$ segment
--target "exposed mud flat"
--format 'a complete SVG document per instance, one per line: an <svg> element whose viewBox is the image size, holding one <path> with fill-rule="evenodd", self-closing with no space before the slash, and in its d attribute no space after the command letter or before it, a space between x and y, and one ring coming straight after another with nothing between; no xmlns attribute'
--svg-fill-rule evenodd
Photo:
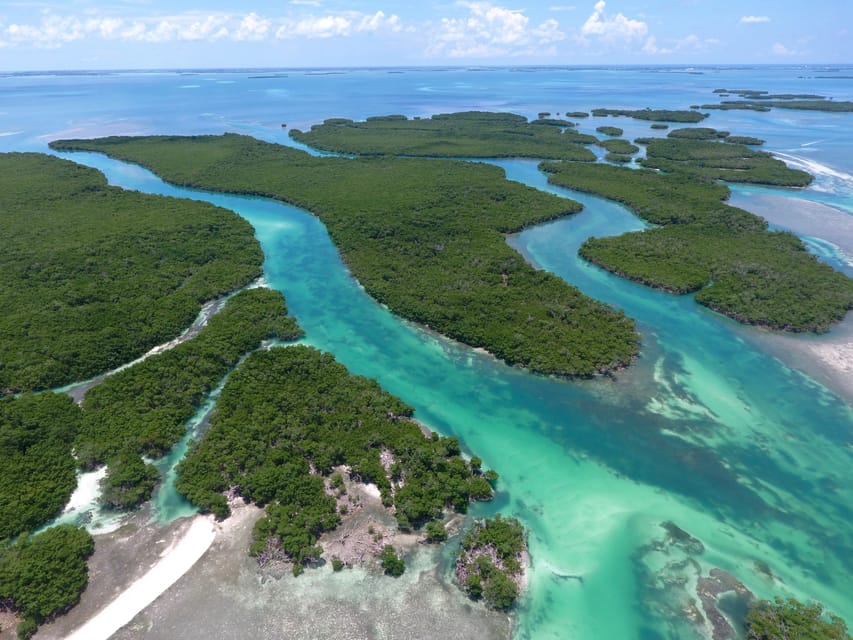
<svg viewBox="0 0 853 640"><path fill-rule="evenodd" d="M510 638L512 622L508 616L488 611L480 605L470 603L455 586L447 584L437 567L437 549L419 545L407 558L407 571L398 580L364 568L348 568L335 574L329 564L312 569L295 578L284 572L278 578L260 570L256 561L247 554L253 525L263 512L254 506L239 506L229 519L219 525L216 539L206 555L180 580L131 623L114 636L115 640L194 638L230 638L357 639L461 638Z"/></svg>

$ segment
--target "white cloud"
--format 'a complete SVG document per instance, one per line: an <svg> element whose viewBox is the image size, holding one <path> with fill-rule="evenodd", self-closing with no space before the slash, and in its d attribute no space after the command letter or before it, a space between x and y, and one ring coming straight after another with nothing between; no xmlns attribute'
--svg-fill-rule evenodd
<svg viewBox="0 0 853 640"><path fill-rule="evenodd" d="M386 16L384 12L380 10L371 16L367 15L363 16L357 30L360 32L372 32L383 28L387 28L396 32L402 29L401 21L397 15Z"/></svg>
<svg viewBox="0 0 853 640"><path fill-rule="evenodd" d="M271 25L271 21L260 17L252 11L243 18L238 29L233 35L234 39L240 41L257 41L265 39Z"/></svg>
<svg viewBox="0 0 853 640"><path fill-rule="evenodd" d="M591 36L606 44L626 44L644 39L648 33L648 27L646 23L639 20L628 18L623 13L618 13L614 16L605 15L606 4L604 0L599 0L594 6L593 12L584 24L581 30L582 38L586 39Z"/></svg>
<svg viewBox="0 0 853 640"><path fill-rule="evenodd" d="M245 14L188 12L165 16L117 17L86 9L83 18L59 15L46 10L42 12L40 22L31 24L19 23L0 26L0 46L33 46L41 48L56 48L70 42L87 38L96 39L159 43L174 41L207 42L228 39L239 42L262 41L272 37L285 38L326 38L381 31L398 32L404 28L398 15L388 15L381 10L371 14L353 11L317 16L304 16L292 18L272 18L252 12ZM320 5L312 0L299 0L290 4Z"/></svg>
<svg viewBox="0 0 853 640"><path fill-rule="evenodd" d="M548 7L549 11L553 12L572 11L576 9L576 6L572 5L553 5Z"/></svg>
<svg viewBox="0 0 853 640"><path fill-rule="evenodd" d="M468 58L485 58L504 55L549 55L553 52L545 46L566 38L555 19L549 19L536 26L531 26L529 18L522 11L497 6L485 1L457 1L457 6L467 9L467 15L459 18L443 18L430 35L431 44L426 53L435 57Z"/></svg>
<svg viewBox="0 0 853 640"><path fill-rule="evenodd" d="M748 24L755 23L765 23L770 21L770 18L767 16L759 16L747 15L749 16L744 16L740 18L740 23L744 23Z"/></svg>
<svg viewBox="0 0 853 640"><path fill-rule="evenodd" d="M798 54L798 51L789 48L780 43L776 43L772 46L771 50L774 55L788 57L793 56Z"/></svg>
<svg viewBox="0 0 853 640"><path fill-rule="evenodd" d="M671 41L669 41L668 46L658 46L655 36L649 36L646 40L642 48L643 53L657 55L665 55L680 52L680 53L706 50L719 44L719 40L715 38L701 38L693 33L683 38Z"/></svg>
<svg viewBox="0 0 853 640"><path fill-rule="evenodd" d="M57 48L67 43L84 38L86 34L86 27L79 19L72 17L62 17L51 14L46 14L39 25L18 24L14 23L7 26L0 32L0 41L5 46L17 45L25 43L40 48Z"/></svg>

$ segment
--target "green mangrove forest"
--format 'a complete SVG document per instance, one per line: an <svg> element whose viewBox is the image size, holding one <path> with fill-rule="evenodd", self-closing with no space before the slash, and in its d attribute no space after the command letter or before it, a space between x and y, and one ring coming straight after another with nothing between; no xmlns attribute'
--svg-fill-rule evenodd
<svg viewBox="0 0 853 640"><path fill-rule="evenodd" d="M204 302L239 287L260 276L263 256L250 225L232 212L203 203L141 194L107 186L104 175L89 168L40 153L0 153L0 220L3 230L3 250L0 254L0 296L4 307L0 319L0 394L53 387L88 378L137 358L154 346L175 337L194 320Z"/></svg>
<svg viewBox="0 0 853 640"><path fill-rule="evenodd" d="M562 159L580 161L595 161L595 156L582 145L596 143L595 137L575 132L571 129L574 123L541 117L531 122L522 116L510 113L476 112L463 112L450 114L437 114L430 118L408 119L404 116L378 116L359 122L341 118L327 119L323 124L313 126L310 131L291 130L290 136L299 142L323 150L364 156L387 155L456 158L487 157L529 157L539 159Z"/></svg>
<svg viewBox="0 0 853 640"><path fill-rule="evenodd" d="M476 520L464 536L456 559L456 576L458 584L472 600L482 599L488 607L500 610L510 610L520 594L520 587L526 566L526 530L516 518L504 518L499 514L493 518Z"/></svg>
<svg viewBox="0 0 853 640"><path fill-rule="evenodd" d="M677 169L678 163L670 164L671 173L575 163L543 163L550 182L622 202L646 221L659 227L608 238L590 238L581 246L580 256L621 276L674 293L696 292L695 301L742 322L791 331L825 331L853 308L853 280L817 260L794 234L768 230L765 220L724 203L729 193L725 186L711 179L717 171L703 164L684 170ZM693 140L660 140L664 143L695 145ZM699 142L729 149L735 145ZM766 176L763 169L758 169L758 183ZM743 170L746 179L750 171Z"/></svg>
<svg viewBox="0 0 853 640"><path fill-rule="evenodd" d="M427 437L411 418L413 409L381 388L374 380L350 374L331 354L299 345L255 352L230 377L222 392L209 430L180 463L176 488L195 504L223 519L230 514L225 491L266 507L266 515L255 527L252 553L283 551L298 574L304 565L320 557L319 535L335 529L342 517L326 481L338 467L347 466L351 478L378 485L384 506L393 507L400 529L415 529L440 518L445 508L465 513L470 500L491 500L493 487L477 465L464 461L457 438Z"/></svg>
<svg viewBox="0 0 853 640"><path fill-rule="evenodd" d="M52 142L55 149L97 151L148 167L169 181L186 186L275 197L313 212L323 221L348 266L370 295L400 315L473 347L481 347L504 361L546 374L587 375L614 370L630 363L638 348L638 338L631 320L606 305L588 298L559 278L533 268L505 242L504 235L578 211L581 205L507 180L501 169L483 164L445 160L385 158L317 158L300 151L233 134L223 136L122 138Z"/></svg>

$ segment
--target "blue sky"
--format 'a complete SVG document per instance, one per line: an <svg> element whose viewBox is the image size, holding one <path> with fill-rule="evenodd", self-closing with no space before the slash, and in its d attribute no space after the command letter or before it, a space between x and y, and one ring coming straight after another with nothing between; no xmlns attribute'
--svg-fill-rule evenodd
<svg viewBox="0 0 853 640"><path fill-rule="evenodd" d="M278 67L549 64L556 65L635 64L781 64L853 62L853 3L848 0L525 0L422 0L417 2L314 0L243 0L239 3L211 0L68 0L61 2L30 0L0 1L0 70L216 67Z"/></svg>

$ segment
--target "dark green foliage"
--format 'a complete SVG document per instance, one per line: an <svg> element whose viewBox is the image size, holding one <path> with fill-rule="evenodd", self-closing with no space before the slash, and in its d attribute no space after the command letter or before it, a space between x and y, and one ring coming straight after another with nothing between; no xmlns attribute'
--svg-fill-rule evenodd
<svg viewBox="0 0 853 640"><path fill-rule="evenodd" d="M267 289L257 288L240 292L231 298L222 310L214 316L195 338L113 375L87 393L83 403L83 424L76 441L76 450L81 465L88 467L107 462L114 456L128 452L157 458L166 453L183 436L186 422L206 396L243 355L255 349L266 339L277 338L286 340L298 337L302 333L292 318L287 317L287 310L281 293Z"/></svg>
<svg viewBox="0 0 853 640"><path fill-rule="evenodd" d="M669 125L664 123L653 123L650 128L656 130L665 130L669 128Z"/></svg>
<svg viewBox="0 0 853 640"><path fill-rule="evenodd" d="M316 158L296 150L234 135L187 138L122 138L54 143L56 148L94 150L148 166L172 182L196 187L277 197L313 212L321 218L349 266L369 294L401 316L420 323L471 346L482 347L503 360L538 372L568 375L588 375L628 365L637 350L638 338L628 317L586 297L557 277L533 269L506 243L503 235L580 210L578 204L505 180L501 169L481 164L441 160ZM432 118L452 130L465 114ZM521 116L493 114L511 125ZM533 131L554 130L549 127L532 127Z"/></svg>
<svg viewBox="0 0 853 640"><path fill-rule="evenodd" d="M581 111L576 111L572 112L565 112L564 115L567 118L584 118L589 117L589 113Z"/></svg>
<svg viewBox="0 0 853 640"><path fill-rule="evenodd" d="M730 134L725 131L719 131L715 129L707 127L695 127L689 128L674 129L667 134L667 137L672 138L700 140L716 140L722 138L727 138Z"/></svg>
<svg viewBox="0 0 853 640"><path fill-rule="evenodd" d="M530 124L535 125L542 125L562 127L575 127L576 124L567 120L563 119L547 118L539 118L539 119L531 121Z"/></svg>
<svg viewBox="0 0 853 640"><path fill-rule="evenodd" d="M737 144L758 146L763 145L765 141L761 139L755 137L747 136L730 136L725 139L725 141L733 144Z"/></svg>
<svg viewBox="0 0 853 640"><path fill-rule="evenodd" d="M633 160L632 156L616 153L607 153L604 159L608 162L618 164L627 164L632 162Z"/></svg>
<svg viewBox="0 0 853 640"><path fill-rule="evenodd" d="M343 569L345 565L343 561L338 558L333 558L331 561L333 571L338 572Z"/></svg>
<svg viewBox="0 0 853 640"><path fill-rule="evenodd" d="M0 320L0 395L11 389L43 389L90 377L136 358L155 345L171 339L193 321L203 302L247 283L260 274L263 257L250 225L232 212L203 203L149 195L109 187L101 173L48 155L25 153L0 154L0 224L3 230L0 257L0 298L4 301Z"/></svg>
<svg viewBox="0 0 853 640"><path fill-rule="evenodd" d="M80 410L69 397L50 393L35 395L26 395L16 398L9 397L0 399L0 539L8 538L37 528L46 523L60 512L76 486L75 462L72 456L72 443L80 427L82 417Z"/></svg>
<svg viewBox="0 0 853 640"><path fill-rule="evenodd" d="M405 570L405 563L397 554L392 545L385 545L380 554L381 564L385 574L395 577L401 576Z"/></svg>
<svg viewBox="0 0 853 640"><path fill-rule="evenodd" d="M624 116L636 119L650 121L682 122L695 123L707 118L708 114L699 113L695 111L681 110L645 109L638 110L620 109L608 109L601 108L592 110L592 114L599 117L608 116Z"/></svg>
<svg viewBox="0 0 853 640"><path fill-rule="evenodd" d="M456 574L460 584L472 599L483 597L488 607L506 611L512 607L519 594L516 580L520 577L524 570L521 561L526 550L526 533L519 521L513 518L506 519L499 515L493 518L475 522L463 539L456 565Z"/></svg>
<svg viewBox="0 0 853 640"><path fill-rule="evenodd" d="M540 113L540 119L529 123L526 118L512 113L465 112L440 115L417 120L393 120L369 119L365 122L327 120L321 125L314 125L308 133L293 129L289 134L297 141L323 150L367 156L376 155L397 155L431 157L527 157L584 161L594 161L594 154L579 145L595 143L594 137L560 129L574 126L572 122L550 119Z"/></svg>
<svg viewBox="0 0 853 640"><path fill-rule="evenodd" d="M768 153L751 149L744 145L688 139L653 139L647 143L647 157L641 162L644 166L661 170L669 173L678 172L693 174L712 179L779 186L802 187L809 185L814 178L805 171L790 169L780 160L774 158Z"/></svg>
<svg viewBox="0 0 853 640"><path fill-rule="evenodd" d="M596 131L604 135L615 137L623 136L624 130L620 128L611 126L600 126L596 128Z"/></svg>
<svg viewBox="0 0 853 640"><path fill-rule="evenodd" d="M293 346L254 353L231 375L220 397L210 430L180 464L176 488L202 509L225 518L229 512L223 492L230 488L257 504L267 505L267 517L257 524L252 552L259 555L271 546L281 549L299 565L318 556L317 537L339 523L334 498L324 491L323 475L332 474L334 466L349 465L352 477L379 486L385 506L394 506L400 527L417 527L439 517L447 506L464 512L470 499L491 499L491 489L460 456L460 447L456 438L425 438L415 423L409 419L413 409L381 389L375 381L352 375L330 355L309 347ZM386 471L379 457L383 450L392 456L394 462ZM310 475L312 466L319 475Z"/></svg>
<svg viewBox="0 0 853 640"><path fill-rule="evenodd" d="M108 471L101 484L103 492L100 500L109 507L116 509L132 509L149 499L157 482L160 478L158 470L152 465L144 462L138 454L128 450L124 450L108 460Z"/></svg>
<svg viewBox="0 0 853 640"><path fill-rule="evenodd" d="M768 111L772 108L803 110L811 110L829 112L853 112L853 101L841 101L827 100L824 96L812 94L771 94L767 91L755 90L718 90L713 93L739 95L744 100L730 101L723 101L717 105L703 105L703 108L728 110L739 109L761 111Z"/></svg>
<svg viewBox="0 0 853 640"><path fill-rule="evenodd" d="M43 620L66 610L76 604L88 580L86 560L94 550L94 541L86 530L67 525L51 528L35 536L26 536L13 543L6 543L0 550L0 600L8 600L24 620L19 627L19 637L29 637Z"/></svg>
<svg viewBox="0 0 853 640"><path fill-rule="evenodd" d="M825 611L820 603L805 605L794 599L784 599L777 597L774 602L762 601L750 610L746 619L747 640L851 640L845 622L840 618Z"/></svg>
<svg viewBox="0 0 853 640"><path fill-rule="evenodd" d="M637 152L640 148L623 139L608 139L600 142L597 144L612 154L621 155L629 155Z"/></svg>
<svg viewBox="0 0 853 640"><path fill-rule="evenodd" d="M551 173L549 180L561 185L594 193L622 202L649 222L668 226L609 238L590 238L581 246L580 256L624 277L672 292L681 293L697 291L696 301L742 322L795 331L826 331L832 323L842 320L848 309L853 308L853 281L815 258L794 235L767 231L765 222L761 218L721 202L728 194L727 187L693 174L680 172L669 174L604 166L567 163L545 163L542 168Z"/></svg>
<svg viewBox="0 0 853 640"><path fill-rule="evenodd" d="M428 542L433 543L444 542L447 538L447 532L442 521L438 520L433 520L428 522L425 528L426 538Z"/></svg>

